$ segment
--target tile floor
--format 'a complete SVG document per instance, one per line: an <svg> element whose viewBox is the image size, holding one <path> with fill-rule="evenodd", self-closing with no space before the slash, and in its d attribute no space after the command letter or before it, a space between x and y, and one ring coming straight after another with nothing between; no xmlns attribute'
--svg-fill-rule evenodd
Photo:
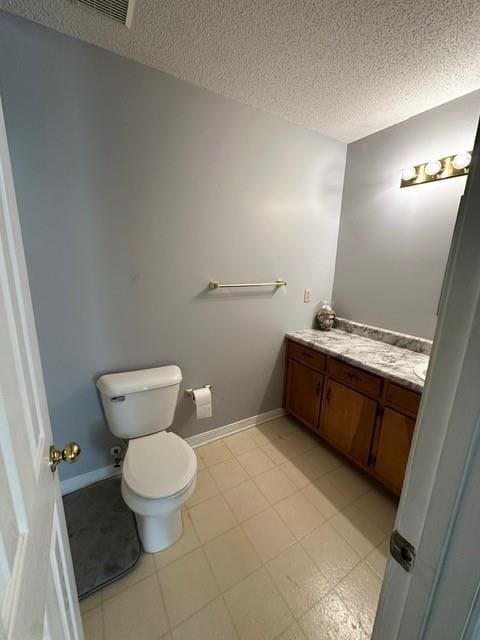
<svg viewBox="0 0 480 640"><path fill-rule="evenodd" d="M313 434L288 417L282 417L196 449L199 465L197 489L183 511L184 529L182 537L173 547L156 554L145 554L134 572L80 603L87 640L367 640L370 636L388 550L388 539L395 518L396 502Z"/></svg>

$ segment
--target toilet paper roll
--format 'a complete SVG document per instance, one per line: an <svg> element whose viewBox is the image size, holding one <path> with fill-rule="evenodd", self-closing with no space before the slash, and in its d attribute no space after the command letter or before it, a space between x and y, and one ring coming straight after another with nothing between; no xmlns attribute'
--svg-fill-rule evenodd
<svg viewBox="0 0 480 640"><path fill-rule="evenodd" d="M197 419L210 418L212 415L212 400L211 393L210 389L202 387L204 388L194 389L193 392L193 399L196 406L196 413Z"/></svg>

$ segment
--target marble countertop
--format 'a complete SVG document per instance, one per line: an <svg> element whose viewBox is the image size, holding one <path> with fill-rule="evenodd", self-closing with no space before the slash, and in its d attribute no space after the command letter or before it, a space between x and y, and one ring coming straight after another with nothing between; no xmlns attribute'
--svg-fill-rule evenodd
<svg viewBox="0 0 480 640"><path fill-rule="evenodd" d="M286 337L294 341L305 345L356 366L375 373L401 385L420 393L423 391L424 381L418 377L414 370L418 365L428 365L429 356L411 350L336 329L325 332L320 330L310 329L312 330L299 330L287 332Z"/></svg>

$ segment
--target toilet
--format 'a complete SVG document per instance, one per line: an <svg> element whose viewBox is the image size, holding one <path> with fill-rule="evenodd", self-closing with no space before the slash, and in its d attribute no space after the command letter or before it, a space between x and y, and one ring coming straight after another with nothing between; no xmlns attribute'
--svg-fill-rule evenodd
<svg viewBox="0 0 480 640"><path fill-rule="evenodd" d="M197 469L196 456L191 446L176 434L164 431L172 425L182 375L179 367L173 365L136 371L103 375L97 381L97 387L100 393L109 429L116 437L129 441L123 463L121 490L124 501L135 514L139 535L145 552L156 552L171 546L182 534L181 508L193 493L196 485Z"/></svg>

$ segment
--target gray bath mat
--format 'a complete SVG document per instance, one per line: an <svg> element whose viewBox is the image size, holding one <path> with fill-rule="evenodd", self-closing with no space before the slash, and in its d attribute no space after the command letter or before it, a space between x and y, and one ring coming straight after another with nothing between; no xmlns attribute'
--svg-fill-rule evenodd
<svg viewBox="0 0 480 640"><path fill-rule="evenodd" d="M121 496L120 487L121 480L117 477L103 481L67 495L63 499L79 598L82 598L123 576L134 568L142 553L141 547L137 532L134 515L125 504Z"/></svg>

